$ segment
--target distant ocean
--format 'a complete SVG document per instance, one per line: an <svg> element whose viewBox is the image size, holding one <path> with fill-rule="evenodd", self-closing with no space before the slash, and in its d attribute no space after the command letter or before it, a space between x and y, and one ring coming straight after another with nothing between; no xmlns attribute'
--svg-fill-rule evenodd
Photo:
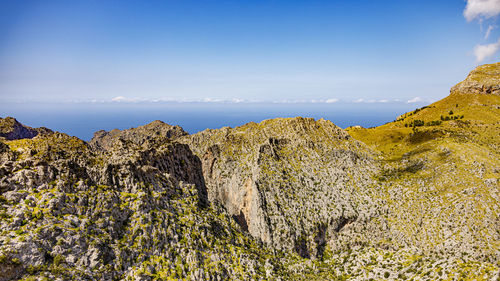
<svg viewBox="0 0 500 281"><path fill-rule="evenodd" d="M12 116L22 123L32 127L38 127L42 126L74 136L87 141L92 138L94 132L99 130L126 129L143 125L155 120L160 120L172 125L179 125L192 134L208 128L215 129L226 126L235 127L250 122L259 122L266 119L281 117L311 117L317 119L323 118L331 121L342 128L355 125L366 127L378 126L394 120L398 115L424 105L413 103L346 103L339 102L331 104L319 103L198 103L71 103L64 104L22 103L0 104L0 117Z"/></svg>

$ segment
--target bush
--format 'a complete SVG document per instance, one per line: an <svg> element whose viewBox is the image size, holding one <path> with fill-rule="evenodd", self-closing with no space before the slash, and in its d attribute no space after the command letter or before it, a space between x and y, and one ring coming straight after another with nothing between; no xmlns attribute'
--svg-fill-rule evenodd
<svg viewBox="0 0 500 281"><path fill-rule="evenodd" d="M436 120L428 122L427 121L426 126L433 126L440 125L442 122L439 120Z"/></svg>
<svg viewBox="0 0 500 281"><path fill-rule="evenodd" d="M60 264L65 262L65 258L63 256L59 255L58 255L54 258L53 262L55 266L59 266Z"/></svg>
<svg viewBox="0 0 500 281"><path fill-rule="evenodd" d="M0 195L0 204L9 204L9 201L2 195Z"/></svg>
<svg viewBox="0 0 500 281"><path fill-rule="evenodd" d="M419 120L417 119L413 121L413 126L416 127L420 126L424 126L425 122L423 120Z"/></svg>

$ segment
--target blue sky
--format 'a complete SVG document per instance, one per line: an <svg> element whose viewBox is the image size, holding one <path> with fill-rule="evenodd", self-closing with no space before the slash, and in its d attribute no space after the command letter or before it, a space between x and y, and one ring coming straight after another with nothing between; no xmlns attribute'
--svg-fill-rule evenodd
<svg viewBox="0 0 500 281"><path fill-rule="evenodd" d="M471 69L479 64L499 61L500 31L496 28L499 0L385 1L179 1L58 1L52 0L40 1L2 0L0 4L0 102L65 102L210 101L261 101L284 102L311 101L326 102L435 101L447 95L451 86L462 80ZM492 5L473 6L475 1ZM472 5L469 12L463 15L467 5Z"/></svg>

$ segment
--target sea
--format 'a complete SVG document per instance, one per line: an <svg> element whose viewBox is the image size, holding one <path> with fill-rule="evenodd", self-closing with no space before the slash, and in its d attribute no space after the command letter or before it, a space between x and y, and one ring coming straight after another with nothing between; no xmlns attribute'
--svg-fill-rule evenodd
<svg viewBox="0 0 500 281"><path fill-rule="evenodd" d="M396 119L400 115L426 104L397 102L383 103L354 103L350 102L322 103L246 103L168 102L154 103L148 102L138 103L26 103L6 103L0 104L0 117L12 116L25 125L33 127L44 127L71 135L87 141L91 139L94 133L99 130L126 129L143 125L158 119L172 125L178 125L191 134L207 129L216 129L227 126L232 127L237 127L249 122L259 122L266 119L282 117L309 117L317 119L323 118L331 121L339 127L344 128L357 125L365 127L372 127L381 125Z"/></svg>

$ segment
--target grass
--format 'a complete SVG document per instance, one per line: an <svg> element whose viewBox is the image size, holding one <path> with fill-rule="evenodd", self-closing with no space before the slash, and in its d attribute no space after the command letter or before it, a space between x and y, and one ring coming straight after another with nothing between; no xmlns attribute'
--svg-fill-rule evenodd
<svg viewBox="0 0 500 281"><path fill-rule="evenodd" d="M432 141L441 137L465 136L492 145L500 145L499 133L500 129L500 96L480 94L465 94L455 93L422 109L404 114L397 121L373 128L355 128L351 127L346 130L354 138L363 142L386 157L387 160L394 159L400 159L402 155L411 151L424 142ZM454 112L451 116L464 116L464 118L455 120L445 121L438 125L412 128L404 125L420 120L426 123L441 120L441 116L450 116L450 111Z"/></svg>

